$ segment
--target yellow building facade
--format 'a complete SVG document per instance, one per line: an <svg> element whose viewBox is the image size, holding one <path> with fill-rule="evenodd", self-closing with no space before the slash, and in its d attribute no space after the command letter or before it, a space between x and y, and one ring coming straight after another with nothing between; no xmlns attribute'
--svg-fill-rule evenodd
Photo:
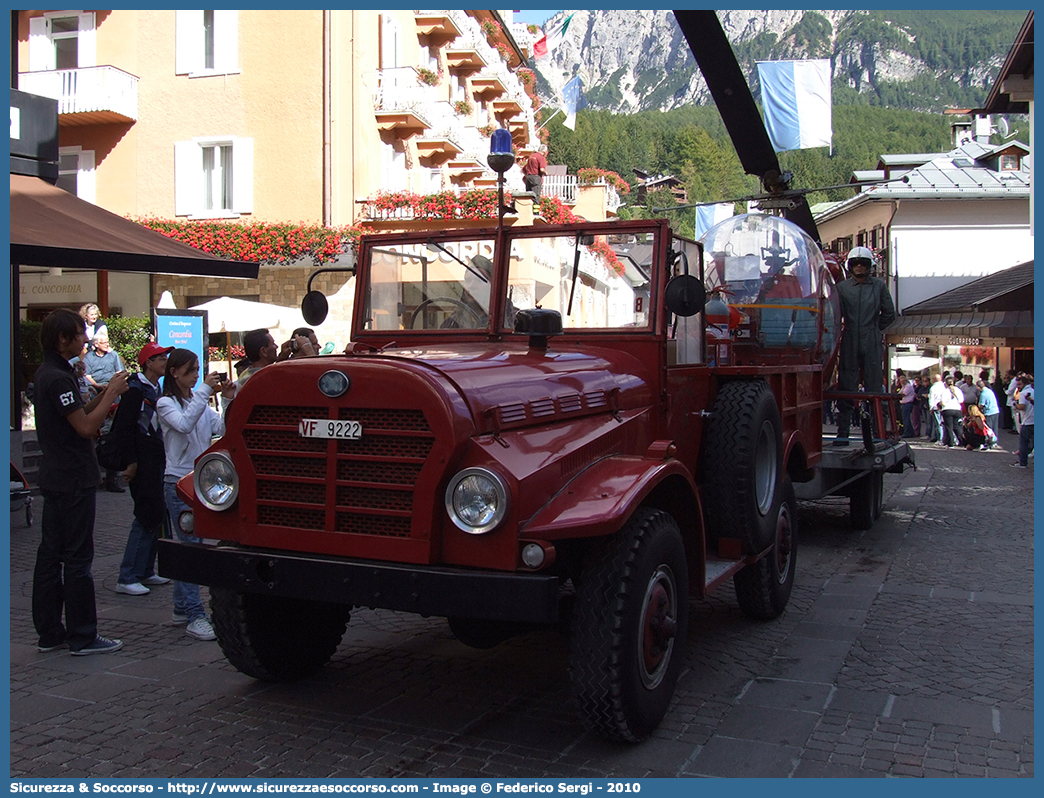
<svg viewBox="0 0 1044 798"><path fill-rule="evenodd" d="M369 202L379 191L410 191L420 194L494 186L495 176L485 162L491 128L510 129L517 153L537 142L532 103L516 72L527 54L497 11L435 11L75 10L19 12L17 64L20 90L55 98L59 103L60 186L119 215L171 219L214 219L347 226L369 219ZM283 305L299 304L311 264L262 267L258 281L123 274L75 275L23 269L22 317L54 308L31 298L61 296L64 306L97 300L105 311L134 315L147 312L168 289L180 308L228 293ZM56 285L77 282L62 290L32 292L34 285ZM515 167L507 176L521 192L521 176ZM316 286L333 291L343 280L333 279Z"/></svg>

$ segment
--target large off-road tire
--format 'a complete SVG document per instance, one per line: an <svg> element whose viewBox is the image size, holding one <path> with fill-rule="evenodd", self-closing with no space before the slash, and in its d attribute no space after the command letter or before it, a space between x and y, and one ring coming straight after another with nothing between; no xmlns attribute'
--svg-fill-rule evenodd
<svg viewBox="0 0 1044 798"><path fill-rule="evenodd" d="M758 553L770 545L774 538L779 492L784 473L780 414L773 394L766 381L749 380L724 383L716 396L701 447L700 470L703 480L702 498L707 524L707 533L712 543L719 538L736 538L743 541L749 554Z"/></svg>
<svg viewBox="0 0 1044 798"><path fill-rule="evenodd" d="M852 527L859 530L867 530L871 528L874 522L883 513L883 472L873 470L853 483L850 489L850 522Z"/></svg>
<svg viewBox="0 0 1044 798"><path fill-rule="evenodd" d="M680 671L688 617L688 574L684 545L676 521L665 512L646 508L638 509L620 532L597 546L587 555L578 586L571 622L570 665L572 688L585 727L607 738L628 741L641 741L656 728L669 706Z"/></svg>
<svg viewBox="0 0 1044 798"><path fill-rule="evenodd" d="M741 609L748 617L759 620L769 620L779 617L787 605L793 586L797 556L797 538L798 528L795 493L790 479L786 478L783 483L781 500L778 505L773 549L764 557L735 574L733 581L737 599Z"/></svg>
<svg viewBox="0 0 1044 798"><path fill-rule="evenodd" d="M335 652L343 636L350 616L350 607L282 597L244 593L217 587L210 589L213 626L220 646L228 661L242 673L264 681L292 681L305 676L323 666Z"/></svg>

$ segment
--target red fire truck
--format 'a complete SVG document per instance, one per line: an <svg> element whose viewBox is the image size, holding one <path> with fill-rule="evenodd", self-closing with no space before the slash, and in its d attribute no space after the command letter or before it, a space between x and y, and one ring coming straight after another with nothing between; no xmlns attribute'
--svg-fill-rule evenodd
<svg viewBox="0 0 1044 798"><path fill-rule="evenodd" d="M610 738L639 741L653 730L666 712L681 667L690 601L731 580L739 606L750 617L772 620L785 610L798 562L795 484L812 485L818 494L865 495L887 469L900 470L910 451L894 437L824 452L822 430L823 382L837 351L839 315L833 277L819 248L799 227L779 218L752 213L714 227L701 244L675 236L663 220L365 236L358 250L352 342L345 353L279 362L254 374L227 409L227 433L203 455L178 489L193 509L179 520L204 542L160 541L160 570L164 575L209 586L214 624L222 650L236 669L262 680L292 680L320 667L334 654L355 606L447 617L453 633L466 644L487 647L534 625L569 623L571 681L578 711L586 726Z"/></svg>

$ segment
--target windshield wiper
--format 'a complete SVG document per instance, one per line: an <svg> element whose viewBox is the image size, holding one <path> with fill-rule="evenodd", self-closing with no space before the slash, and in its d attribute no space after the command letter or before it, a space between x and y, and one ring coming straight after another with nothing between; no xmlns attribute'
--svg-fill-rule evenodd
<svg viewBox="0 0 1044 798"><path fill-rule="evenodd" d="M483 283L488 283L489 279L479 270L465 262L445 247L432 239L428 239L427 244L427 248L431 251L436 249L441 251L448 255L470 272L478 277Z"/></svg>
<svg viewBox="0 0 1044 798"><path fill-rule="evenodd" d="M580 257L580 245L582 242L585 246L589 246L594 243L594 236L577 233L574 251L574 260L569 297L566 316L570 316L573 302L575 287L577 281Z"/></svg>

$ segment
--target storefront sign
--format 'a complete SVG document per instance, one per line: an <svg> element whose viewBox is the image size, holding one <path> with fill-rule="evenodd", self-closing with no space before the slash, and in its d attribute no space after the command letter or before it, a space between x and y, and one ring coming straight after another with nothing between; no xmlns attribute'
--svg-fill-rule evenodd
<svg viewBox="0 0 1044 798"><path fill-rule="evenodd" d="M21 273L20 278L20 303L22 307L33 305L64 305L95 300L96 287L94 276L80 274L68 275L32 274Z"/></svg>
<svg viewBox="0 0 1044 798"><path fill-rule="evenodd" d="M890 345L939 346L959 347L965 346L1002 347L1013 346L1007 339L998 337L986 338L955 336L933 335L920 337L912 336L888 335L885 341Z"/></svg>
<svg viewBox="0 0 1044 798"><path fill-rule="evenodd" d="M199 386L207 373L208 356L207 312L202 310L183 310L160 308L154 308L151 313L156 342L162 346L172 346L177 348L188 349L195 353L200 365L199 375L193 390Z"/></svg>

